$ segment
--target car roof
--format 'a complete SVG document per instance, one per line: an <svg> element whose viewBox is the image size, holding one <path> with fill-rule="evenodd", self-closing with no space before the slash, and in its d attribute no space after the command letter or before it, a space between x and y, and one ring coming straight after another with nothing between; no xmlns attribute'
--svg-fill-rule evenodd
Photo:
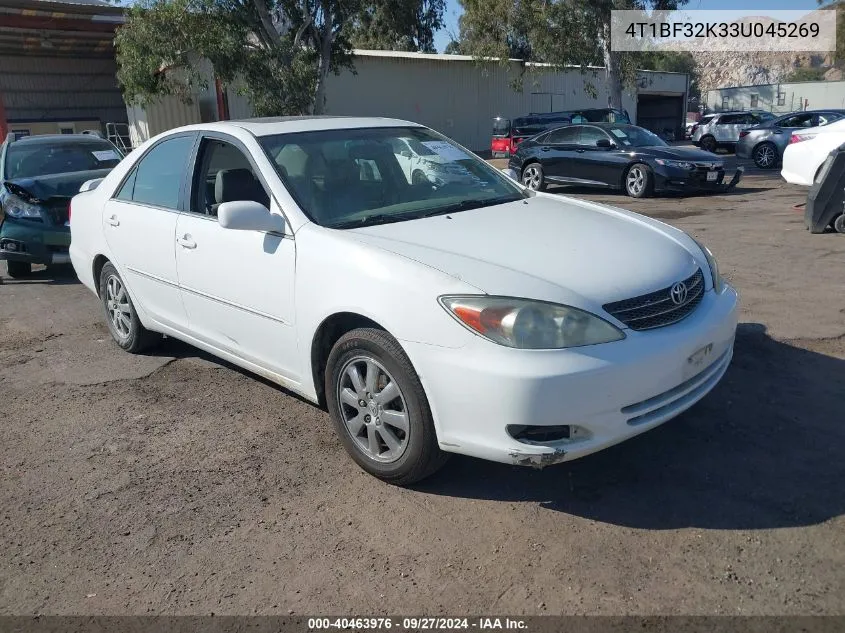
<svg viewBox="0 0 845 633"><path fill-rule="evenodd" d="M104 139L90 134L46 134L44 135L36 135L20 137L16 140L12 140L11 134L8 141L12 144L17 145L25 144L28 145L37 145L41 144L46 145L69 141L80 142L108 142Z"/></svg>
<svg viewBox="0 0 845 633"><path fill-rule="evenodd" d="M217 122L188 126L182 129L221 131L230 131L234 128L243 129L258 137L297 132L365 128L410 127L424 127L417 123L397 119L374 117L309 116L256 118Z"/></svg>

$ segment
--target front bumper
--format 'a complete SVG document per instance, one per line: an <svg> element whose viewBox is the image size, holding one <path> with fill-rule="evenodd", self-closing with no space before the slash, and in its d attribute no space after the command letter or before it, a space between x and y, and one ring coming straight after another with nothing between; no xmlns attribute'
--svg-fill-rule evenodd
<svg viewBox="0 0 845 633"><path fill-rule="evenodd" d="M41 223L18 220L6 217L0 225L0 260L19 261L45 265L64 264L70 263L69 248L71 237L69 228L48 226Z"/></svg>
<svg viewBox="0 0 845 633"><path fill-rule="evenodd" d="M734 172L732 176L725 170L716 171L716 180L712 181L707 180L706 172L697 170L691 171L673 168L666 168L655 171L655 192L689 192L723 192L733 188L739 183L744 173L744 167L740 166Z"/></svg>
<svg viewBox="0 0 845 633"><path fill-rule="evenodd" d="M626 330L625 341L565 350L516 350L499 346L474 335L466 347L456 350L405 341L401 341L423 381L435 421L441 449L500 462L540 467L582 457L623 441L670 420L704 397L718 382L730 364L737 321L737 294L728 285L719 296L709 289L698 308L685 320L667 327L641 332ZM508 425L543 426L569 425L573 431L569 438L545 443L518 441L507 432Z"/></svg>

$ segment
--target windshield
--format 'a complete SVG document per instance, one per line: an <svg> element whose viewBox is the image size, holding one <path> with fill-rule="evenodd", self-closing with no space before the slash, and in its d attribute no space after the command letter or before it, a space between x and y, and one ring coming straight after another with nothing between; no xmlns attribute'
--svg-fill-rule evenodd
<svg viewBox="0 0 845 633"><path fill-rule="evenodd" d="M622 145L628 147L667 146L666 142L662 140L659 136L648 130L635 126L610 126L605 129Z"/></svg>
<svg viewBox="0 0 845 633"><path fill-rule="evenodd" d="M105 140L93 138L58 140L54 143L36 142L12 143L7 149L3 179L10 180L65 173L112 168L120 162L122 156L112 144Z"/></svg>
<svg viewBox="0 0 845 633"><path fill-rule="evenodd" d="M501 118L497 118L493 120L493 136L498 137L505 137L509 135L510 131L510 120Z"/></svg>
<svg viewBox="0 0 845 633"><path fill-rule="evenodd" d="M526 195L505 176L485 162L432 131L422 128L409 127L331 130L293 133L263 137L259 140L285 184L305 213L316 223L331 228L347 228L407 220L522 200ZM418 143L431 154L419 155L407 150Z"/></svg>

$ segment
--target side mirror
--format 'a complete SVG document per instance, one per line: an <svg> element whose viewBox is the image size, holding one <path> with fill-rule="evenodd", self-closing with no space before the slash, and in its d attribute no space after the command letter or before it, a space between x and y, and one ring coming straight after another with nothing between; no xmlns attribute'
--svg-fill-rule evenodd
<svg viewBox="0 0 845 633"><path fill-rule="evenodd" d="M227 229L260 231L284 234L285 226L284 219L280 216L272 214L266 206L254 201L232 201L220 204L217 212L218 222L220 226Z"/></svg>
<svg viewBox="0 0 845 633"><path fill-rule="evenodd" d="M94 179L86 181L80 186L79 193L91 191L97 188L100 183L102 182L103 178L97 178L99 179Z"/></svg>
<svg viewBox="0 0 845 633"><path fill-rule="evenodd" d="M612 146L612 142L608 139L602 138L597 140L596 141L595 143L598 148L606 149L610 149Z"/></svg>
<svg viewBox="0 0 845 633"><path fill-rule="evenodd" d="M411 152L408 150L402 150L399 154L405 158L411 158L412 156Z"/></svg>
<svg viewBox="0 0 845 633"><path fill-rule="evenodd" d="M500 170L503 174L515 182L519 182L519 178L517 172L510 168L505 168Z"/></svg>

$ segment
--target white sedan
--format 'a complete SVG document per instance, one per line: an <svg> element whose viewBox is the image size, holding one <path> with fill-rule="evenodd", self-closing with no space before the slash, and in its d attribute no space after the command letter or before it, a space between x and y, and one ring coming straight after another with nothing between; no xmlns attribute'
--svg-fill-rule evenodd
<svg viewBox="0 0 845 633"><path fill-rule="evenodd" d="M789 183L807 186L812 186L829 153L845 143L845 119L827 125L793 131L783 155L781 176Z"/></svg>
<svg viewBox="0 0 845 633"><path fill-rule="evenodd" d="M630 212L572 198L528 191L461 147L425 127L398 120L355 118L301 118L214 123L180 128L151 139L121 162L100 184L72 199L70 256L79 278L101 301L109 330L120 348L138 353L168 334L269 379L327 408L339 437L352 458L367 471L394 484L410 484L436 471L449 452L538 467L588 455L666 422L694 404L715 386L730 364L737 320L737 293L722 280L711 253L681 230ZM475 177L442 184L408 182L393 149L397 139L414 139Z"/></svg>

